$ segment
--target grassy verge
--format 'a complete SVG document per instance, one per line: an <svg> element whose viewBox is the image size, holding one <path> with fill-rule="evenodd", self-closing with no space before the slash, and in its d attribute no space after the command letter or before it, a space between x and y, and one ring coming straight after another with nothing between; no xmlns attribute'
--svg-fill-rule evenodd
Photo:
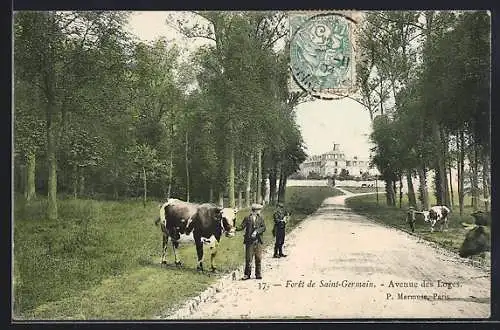
<svg viewBox="0 0 500 330"><path fill-rule="evenodd" d="M181 243L179 254L185 265L182 269L160 267L161 245L161 232L153 223L158 214L158 202L150 202L145 209L140 201L126 201L60 200L59 205L59 221L53 222L42 217L47 203L42 199L25 205L20 198L15 204L14 225L14 308L13 315L15 319L150 319L164 310L177 306L187 298L197 295L217 279L219 275L195 272L196 254L194 243ZM326 187L288 187L286 205L294 212L288 227L289 231L310 213L316 209L326 197L341 194L337 190ZM222 237L216 261L221 273L233 270L240 266L244 259L244 250L242 232L231 238ZM263 213L267 227L264 237L265 244L272 244L272 207L265 207ZM249 212L246 208L237 214L237 224ZM168 262L173 263L172 250L169 246ZM205 249L205 267L209 267L209 258Z"/></svg>
<svg viewBox="0 0 500 330"><path fill-rule="evenodd" d="M355 212L366 216L371 219L397 228L411 233L410 225L405 222L406 216L406 212L409 206L407 200L403 198L402 208L396 207L390 207L385 204L385 195L379 195L379 203L377 206L376 195L364 195L350 198L346 200L346 205L351 208ZM457 252L464 239L467 230L462 227L461 222L473 223L472 210L470 207L465 207L463 216L460 216L458 208L453 208L449 218L449 230L444 232L435 231L431 234L429 224L425 223L422 218L417 216L414 234L427 240L432 241L449 250Z"/></svg>

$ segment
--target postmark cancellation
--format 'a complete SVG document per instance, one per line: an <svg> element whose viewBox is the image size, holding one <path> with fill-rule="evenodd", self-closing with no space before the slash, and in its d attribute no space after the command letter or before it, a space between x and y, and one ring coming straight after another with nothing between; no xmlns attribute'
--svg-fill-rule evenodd
<svg viewBox="0 0 500 330"><path fill-rule="evenodd" d="M357 42L357 33L358 26L363 16L360 11L330 11L318 12L309 11L305 12L289 12L290 44L290 91L306 91L315 97L325 99L338 99L355 93L357 89L356 82Z"/></svg>

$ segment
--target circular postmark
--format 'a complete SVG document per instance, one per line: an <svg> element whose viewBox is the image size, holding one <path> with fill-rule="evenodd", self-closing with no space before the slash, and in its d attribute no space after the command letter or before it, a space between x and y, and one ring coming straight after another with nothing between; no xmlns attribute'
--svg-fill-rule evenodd
<svg viewBox="0 0 500 330"><path fill-rule="evenodd" d="M300 23L290 23L298 26L291 26L292 30L290 45L290 64L293 80L304 90L316 97L333 99L347 96L355 87L355 56L353 44L353 34L355 23L352 19L341 14L333 13L325 13L313 16Z"/></svg>

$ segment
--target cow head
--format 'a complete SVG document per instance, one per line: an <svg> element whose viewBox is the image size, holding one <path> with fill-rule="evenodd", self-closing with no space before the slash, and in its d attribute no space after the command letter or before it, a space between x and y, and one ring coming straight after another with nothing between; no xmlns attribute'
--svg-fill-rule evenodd
<svg viewBox="0 0 500 330"><path fill-rule="evenodd" d="M235 229L231 222L227 218L223 216L223 208L219 207L217 209L217 221L220 221L221 225L221 226L227 237L233 237L234 235Z"/></svg>
<svg viewBox="0 0 500 330"><path fill-rule="evenodd" d="M430 211L429 209L429 218L432 220L436 220L438 219L438 215L436 211L435 213L435 211L431 209Z"/></svg>
<svg viewBox="0 0 500 330"><path fill-rule="evenodd" d="M486 226L490 226L491 222L491 214L484 212L480 210L477 210L470 215L473 216L475 221L474 221L476 225Z"/></svg>
<svg viewBox="0 0 500 330"><path fill-rule="evenodd" d="M430 211L423 211L419 214L422 214L424 218L425 223L426 222L429 222L430 220Z"/></svg>

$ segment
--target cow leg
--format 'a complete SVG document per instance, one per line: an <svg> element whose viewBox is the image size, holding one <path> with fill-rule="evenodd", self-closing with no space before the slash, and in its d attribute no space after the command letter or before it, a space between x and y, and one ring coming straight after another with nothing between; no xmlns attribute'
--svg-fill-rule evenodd
<svg viewBox="0 0 500 330"><path fill-rule="evenodd" d="M175 265L177 266L181 266L183 264L178 256L177 251L176 251L179 245L179 243L176 239L175 241L172 237L172 244L174 256L175 261Z"/></svg>
<svg viewBox="0 0 500 330"><path fill-rule="evenodd" d="M167 234L163 234L162 243L162 256L161 263L162 265L167 263L166 257L168 245L168 236Z"/></svg>
<svg viewBox="0 0 500 330"><path fill-rule="evenodd" d="M195 242L197 254L198 261L197 264L197 270L202 271L203 271L203 262L202 264L203 258L203 243L201 239L201 235L200 235L195 232L193 235Z"/></svg>
<svg viewBox="0 0 500 330"><path fill-rule="evenodd" d="M215 258L218 251L218 249L220 237L217 239L216 239L214 243L210 247L210 251L211 253L210 257L211 265L211 271L214 272L216 271L215 262Z"/></svg>

